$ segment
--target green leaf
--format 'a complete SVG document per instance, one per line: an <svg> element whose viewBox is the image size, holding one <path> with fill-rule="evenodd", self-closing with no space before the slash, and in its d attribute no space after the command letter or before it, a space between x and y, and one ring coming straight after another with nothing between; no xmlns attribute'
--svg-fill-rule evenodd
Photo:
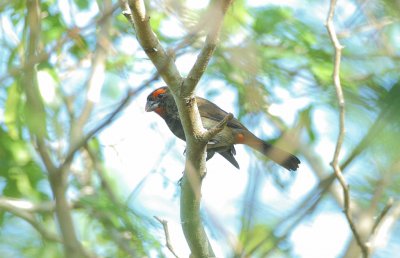
<svg viewBox="0 0 400 258"><path fill-rule="evenodd" d="M74 2L78 7L79 9L83 10L87 10L89 8L89 4L92 2L85 0L74 0Z"/></svg>
<svg viewBox="0 0 400 258"><path fill-rule="evenodd" d="M43 38L44 42L51 42L60 38L67 29L64 24L60 14L56 13L57 14L48 14L48 16L43 19L42 24L42 30Z"/></svg>
<svg viewBox="0 0 400 258"><path fill-rule="evenodd" d="M291 9L287 8L278 8L274 7L276 8L270 8L264 9L260 11L258 10L255 12L256 16L256 20L254 21L253 28L254 31L259 34L268 34L275 30L278 25L291 19L292 15L292 13Z"/></svg>
<svg viewBox="0 0 400 258"><path fill-rule="evenodd" d="M4 116L5 124L8 130L10 136L14 139L18 139L20 136L20 132L21 100L21 94L18 88L16 83L13 83L7 90L7 97L8 95L5 105L5 109Z"/></svg>
<svg viewBox="0 0 400 258"><path fill-rule="evenodd" d="M313 106L311 105L308 107L300 113L300 121L301 123L305 128L311 143L315 141L316 137L313 126L313 121L312 116Z"/></svg>
<svg viewBox="0 0 400 258"><path fill-rule="evenodd" d="M248 252L251 250L255 249L257 251L251 255L257 257L256 253L264 252L272 248L274 243L273 242L274 237L270 236L271 232L271 227L265 224L258 224L248 230L240 232L240 241L244 249L244 253ZM260 247L259 244L262 242L263 243ZM264 240L269 239L266 241Z"/></svg>
<svg viewBox="0 0 400 258"><path fill-rule="evenodd" d="M331 84L332 80L333 66L331 63L319 62L312 62L311 66L311 70L318 80L321 85L322 86L326 86L330 84Z"/></svg>

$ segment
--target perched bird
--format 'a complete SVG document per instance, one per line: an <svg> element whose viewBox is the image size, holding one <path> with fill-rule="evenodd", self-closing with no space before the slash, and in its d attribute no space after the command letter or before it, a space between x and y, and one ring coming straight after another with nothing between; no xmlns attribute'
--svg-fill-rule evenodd
<svg viewBox="0 0 400 258"><path fill-rule="evenodd" d="M227 124L225 128L214 137L207 145L207 160L213 157L216 152L221 155L239 170L239 165L234 156L236 153L234 146L236 144L244 144L258 151L286 169L295 171L299 167L300 161L297 157L258 138L236 119L232 118ZM176 104L172 95L167 87L160 87L148 95L145 110L149 112L153 111L163 118L174 135L185 141L184 131L181 123ZM196 97L197 104L204 128L210 129L223 119L228 113L223 110L213 103L201 97Z"/></svg>

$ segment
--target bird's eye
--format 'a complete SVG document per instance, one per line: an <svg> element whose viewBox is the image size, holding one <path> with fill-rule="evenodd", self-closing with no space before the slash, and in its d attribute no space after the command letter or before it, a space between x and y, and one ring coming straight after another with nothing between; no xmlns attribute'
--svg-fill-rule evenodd
<svg viewBox="0 0 400 258"><path fill-rule="evenodd" d="M158 94L157 97L159 99L163 98L165 95L166 94Z"/></svg>

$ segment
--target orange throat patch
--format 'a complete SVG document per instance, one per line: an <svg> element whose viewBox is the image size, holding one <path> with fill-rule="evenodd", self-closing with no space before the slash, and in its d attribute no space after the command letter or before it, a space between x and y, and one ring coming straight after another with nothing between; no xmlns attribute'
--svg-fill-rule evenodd
<svg viewBox="0 0 400 258"><path fill-rule="evenodd" d="M161 108L162 107L158 107L153 111L155 112L162 117L164 117L165 113L165 109Z"/></svg>

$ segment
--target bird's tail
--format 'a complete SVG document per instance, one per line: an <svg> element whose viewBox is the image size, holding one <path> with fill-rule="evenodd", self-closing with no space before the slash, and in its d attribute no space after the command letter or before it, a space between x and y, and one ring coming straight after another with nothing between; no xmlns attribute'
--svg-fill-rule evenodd
<svg viewBox="0 0 400 258"><path fill-rule="evenodd" d="M300 161L297 157L290 153L261 140L255 136L251 134L246 135L244 143L245 144L258 151L266 156L273 161L285 168L289 170L296 171L299 166Z"/></svg>

